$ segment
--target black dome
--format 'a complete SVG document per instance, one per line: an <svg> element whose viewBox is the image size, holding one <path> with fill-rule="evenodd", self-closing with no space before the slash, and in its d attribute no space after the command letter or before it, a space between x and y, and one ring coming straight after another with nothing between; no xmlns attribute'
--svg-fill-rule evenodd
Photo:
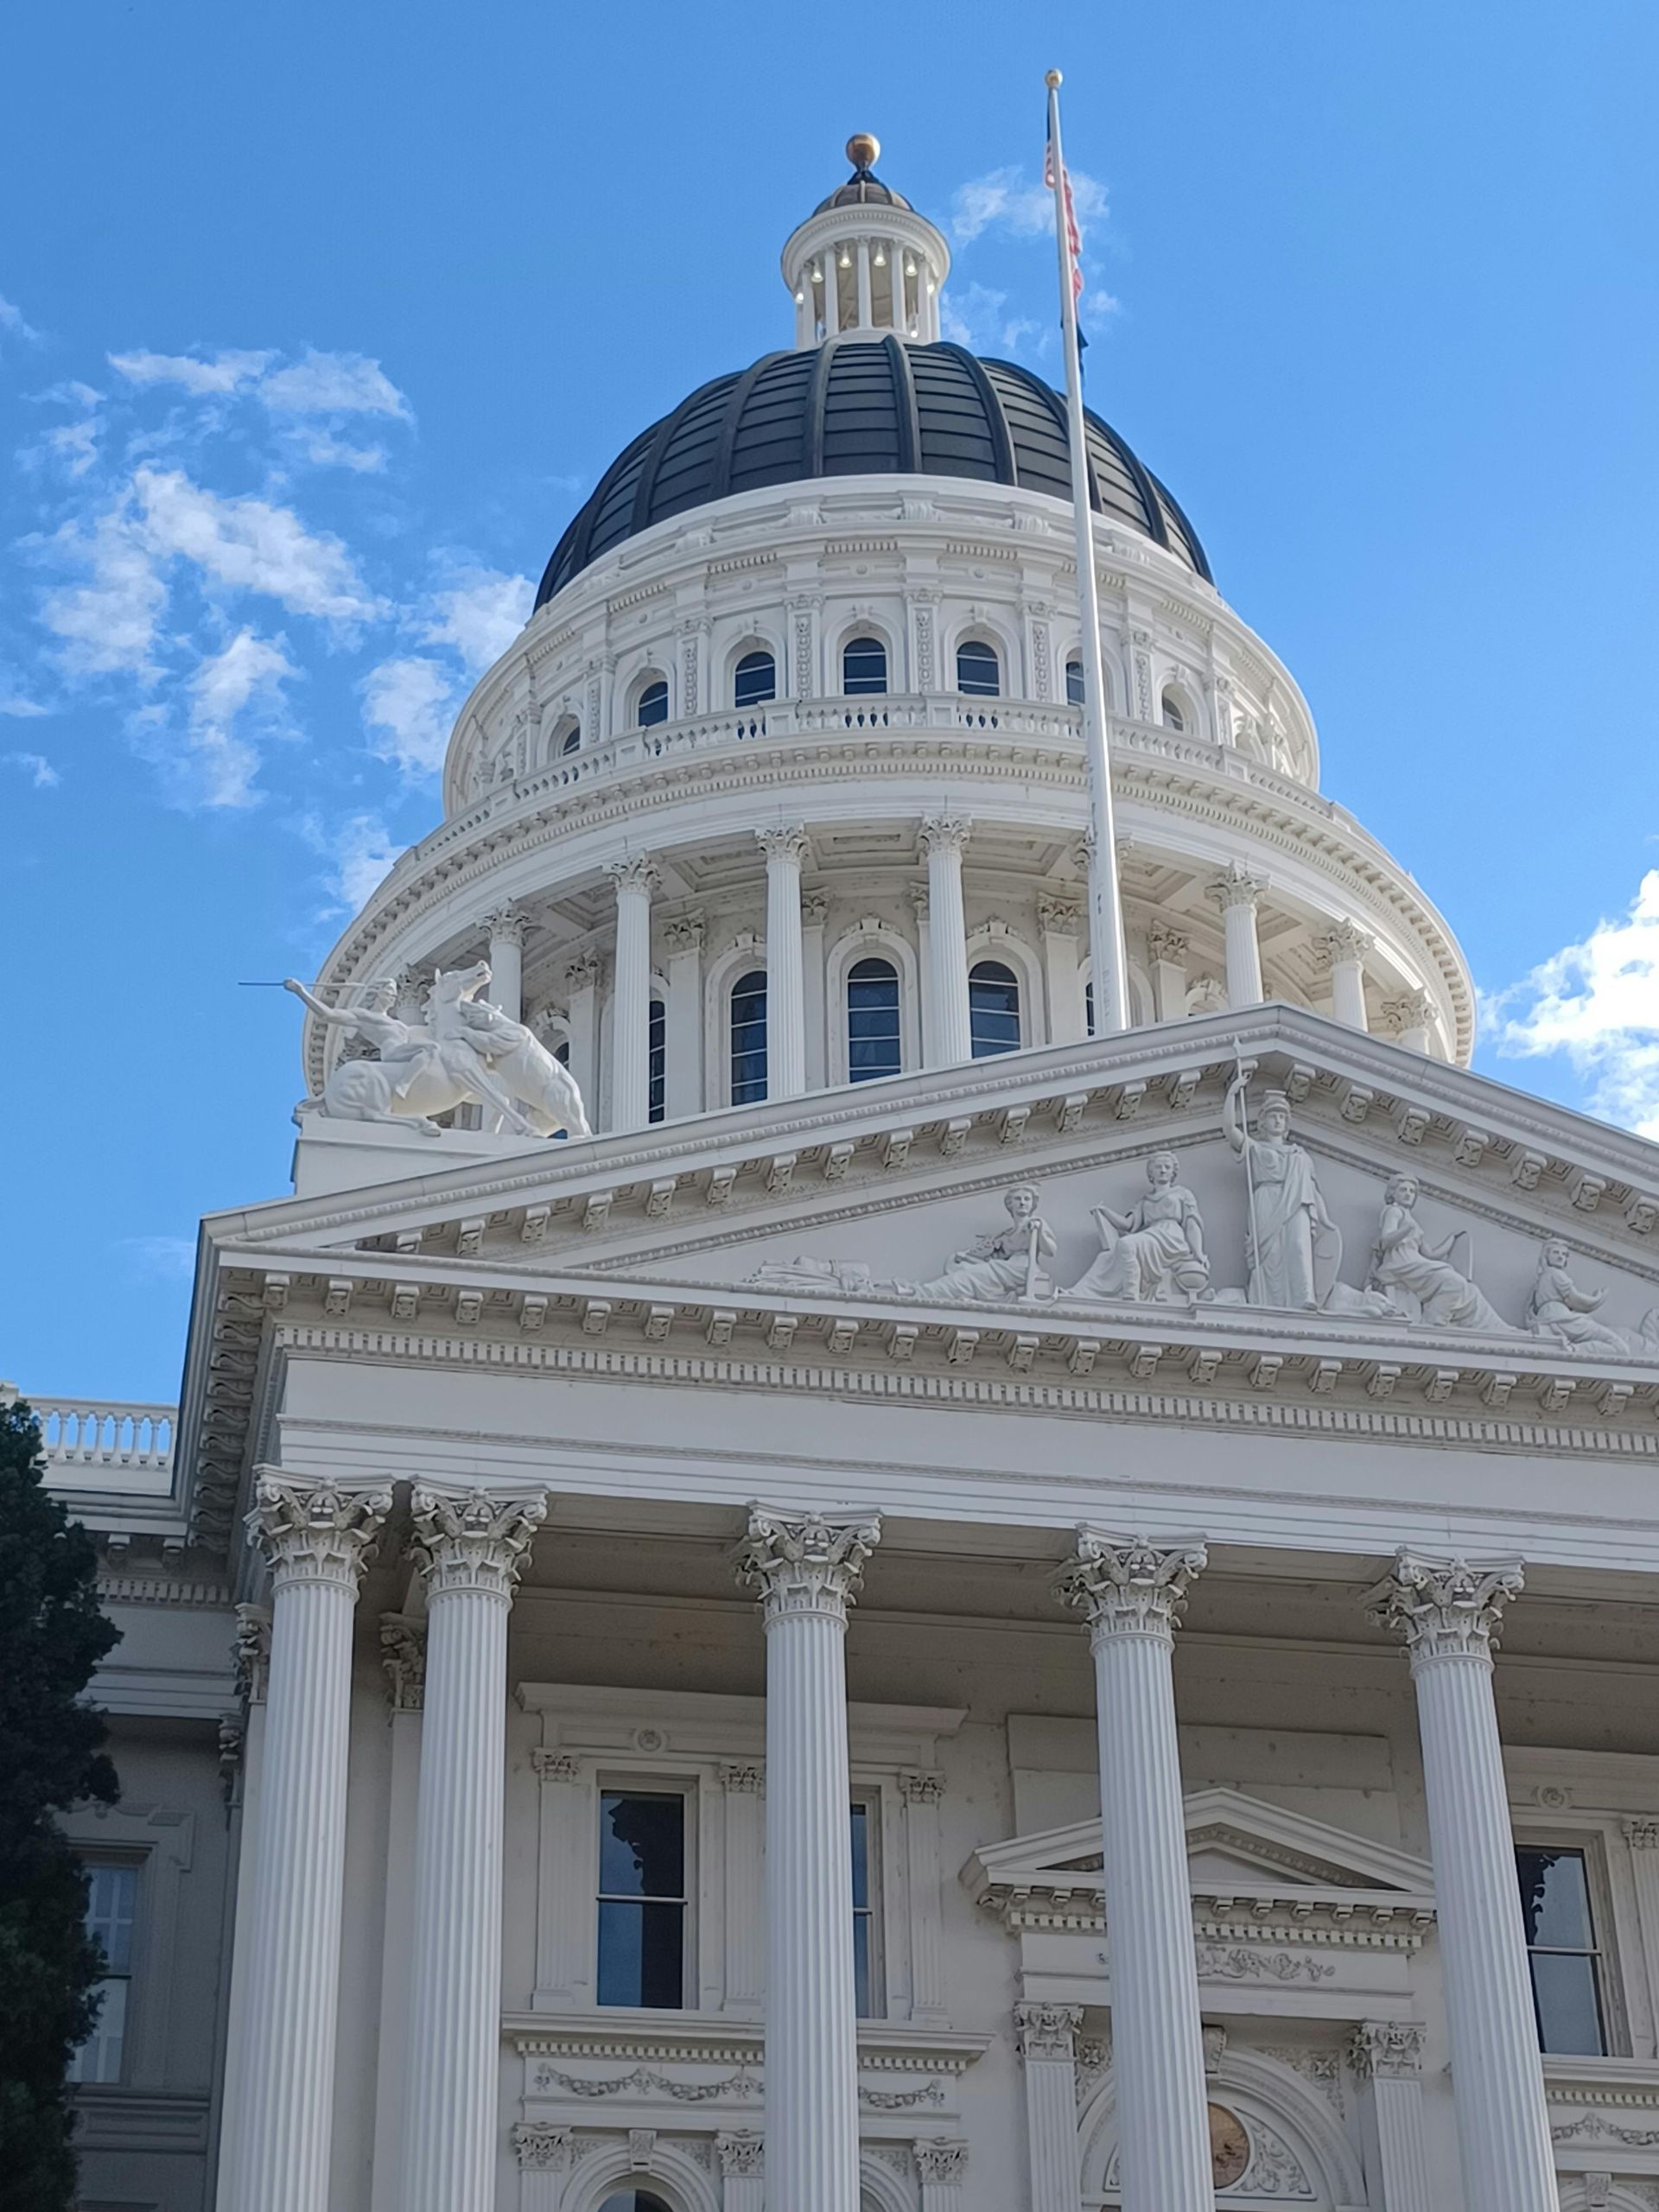
<svg viewBox="0 0 1659 2212"><path fill-rule="evenodd" d="M912 209L912 203L882 182L869 168L860 167L849 180L820 202L813 213L821 213L842 207L868 205L885 205L908 211Z"/></svg>
<svg viewBox="0 0 1659 2212"><path fill-rule="evenodd" d="M592 563L651 525L729 495L779 484L846 474L919 474L998 482L1070 499L1065 402L1037 376L1012 363L980 359L956 344L923 344L891 336L836 338L814 349L772 353L746 370L711 380L633 441L611 465L560 539L539 587L538 608ZM1105 422L1088 415L1091 506L1172 550L1207 582L1212 578L1202 546L1177 504Z"/></svg>

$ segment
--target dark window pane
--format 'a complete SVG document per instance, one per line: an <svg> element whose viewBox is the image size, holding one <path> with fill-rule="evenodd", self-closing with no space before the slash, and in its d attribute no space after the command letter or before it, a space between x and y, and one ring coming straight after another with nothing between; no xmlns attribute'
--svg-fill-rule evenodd
<svg viewBox="0 0 1659 2212"><path fill-rule="evenodd" d="M970 1032L973 1057L987 1057L1018 1049L1020 1042L1019 982L1010 969L998 962L982 962L976 964L969 976Z"/></svg>
<svg viewBox="0 0 1659 2212"><path fill-rule="evenodd" d="M581 741L581 731L579 727L571 729L563 738L561 747L562 753L567 754L573 753L580 748Z"/></svg>
<svg viewBox="0 0 1659 2212"><path fill-rule="evenodd" d="M668 717L668 691L665 681L658 680L647 684L639 696L638 709L638 721L640 728L664 722Z"/></svg>
<svg viewBox="0 0 1659 2212"><path fill-rule="evenodd" d="M1065 669L1065 690L1068 703L1081 705L1084 702L1084 682L1083 667L1079 661L1069 661Z"/></svg>
<svg viewBox="0 0 1659 2212"><path fill-rule="evenodd" d="M684 2005L683 1905L603 1899L599 1904L598 2002L604 2006L649 2006L679 2010Z"/></svg>
<svg viewBox="0 0 1659 2212"><path fill-rule="evenodd" d="M866 636L851 640L843 651L843 690L849 695L883 694L887 690L887 665L886 648L880 640Z"/></svg>
<svg viewBox="0 0 1659 2212"><path fill-rule="evenodd" d="M1184 732L1185 728L1185 716L1179 702L1173 696L1166 693L1161 700L1162 719L1166 726L1179 733Z"/></svg>
<svg viewBox="0 0 1659 2212"><path fill-rule="evenodd" d="M676 1793L605 1793L601 1796L600 1891L602 1897L683 1898L685 1798Z"/></svg>
<svg viewBox="0 0 1659 2212"><path fill-rule="evenodd" d="M1601 2056L1605 2051L1594 1959L1583 1954L1538 1951L1531 1955L1532 1976L1541 2049L1548 2052Z"/></svg>
<svg viewBox="0 0 1659 2212"><path fill-rule="evenodd" d="M871 1920L868 1912L856 1912L854 1920L854 1955L855 1989L855 2011L858 2018L866 2019L872 2018L871 1968L870 1961Z"/></svg>
<svg viewBox="0 0 1659 2212"><path fill-rule="evenodd" d="M1086 1033L1090 1037L1095 1033L1096 1022L1094 987L1091 980L1084 987Z"/></svg>
<svg viewBox="0 0 1659 2212"><path fill-rule="evenodd" d="M968 640L959 646L957 658L958 690L967 695L996 696L1000 692L1000 664L995 647L982 640Z"/></svg>
<svg viewBox="0 0 1659 2212"><path fill-rule="evenodd" d="M1590 1950L1593 1946L1584 1855L1580 1851L1517 1848L1516 1862L1529 1945L1556 1949Z"/></svg>
<svg viewBox="0 0 1659 2212"><path fill-rule="evenodd" d="M648 2191L626 2189L608 2195L599 2209L599 2212L670 2212L670 2209L661 2198Z"/></svg>
<svg viewBox="0 0 1659 2212"><path fill-rule="evenodd" d="M648 1021L648 1120L652 1122L664 1121L665 1115L665 1005L663 1001L652 999L650 1006Z"/></svg>
<svg viewBox="0 0 1659 2212"><path fill-rule="evenodd" d="M766 652L753 652L743 657L737 664L734 675L734 703L741 709L775 699L775 665L772 656Z"/></svg>
<svg viewBox="0 0 1659 2212"><path fill-rule="evenodd" d="M855 1909L868 1908L869 1903L868 1867L868 1812L865 1805L855 1804L850 1810L851 1834L853 1900Z"/></svg>
<svg viewBox="0 0 1659 2212"><path fill-rule="evenodd" d="M761 1102L766 1098L767 1077L767 1020L766 978L764 970L747 973L733 987L730 1003L731 1026L731 1095L733 1104Z"/></svg>
<svg viewBox="0 0 1659 2212"><path fill-rule="evenodd" d="M858 961L848 970L847 995L849 1080L857 1082L898 1074L901 1067L899 980L896 969L888 960L871 957Z"/></svg>

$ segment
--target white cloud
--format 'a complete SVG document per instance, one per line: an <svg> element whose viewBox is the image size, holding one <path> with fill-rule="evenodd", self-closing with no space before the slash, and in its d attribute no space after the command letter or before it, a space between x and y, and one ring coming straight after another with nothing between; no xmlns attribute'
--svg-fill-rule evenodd
<svg viewBox="0 0 1659 2212"><path fill-rule="evenodd" d="M43 343L41 334L29 325L18 307L0 295L0 331L30 343Z"/></svg>
<svg viewBox="0 0 1659 2212"><path fill-rule="evenodd" d="M46 451L73 477L84 476L90 470L97 458L98 423L95 416L89 416L78 422L47 431L43 442Z"/></svg>
<svg viewBox="0 0 1659 2212"><path fill-rule="evenodd" d="M272 596L290 612L346 624L373 619L386 610L365 591L344 543L330 534L308 532L292 511L254 497L223 497L191 482L181 471L157 471L142 467L132 479L145 543L158 556L180 556L194 563L216 584Z"/></svg>
<svg viewBox="0 0 1659 2212"><path fill-rule="evenodd" d="M0 757L9 764L17 767L29 777L33 788L41 790L58 787L61 779L59 772L43 755L33 752L15 751Z"/></svg>
<svg viewBox="0 0 1659 2212"><path fill-rule="evenodd" d="M378 362L357 354L321 353L309 348L302 362L264 376L259 388L259 398L273 411L304 415L372 414L409 419L411 412L408 401L384 373Z"/></svg>
<svg viewBox="0 0 1659 2212"><path fill-rule="evenodd" d="M1499 1053L1515 1058L1561 1054L1590 1087L1589 1110L1659 1140L1659 868L1647 873L1624 915L1600 921L1583 941L1563 948L1515 985L1485 1001L1484 1009Z"/></svg>
<svg viewBox="0 0 1659 2212"><path fill-rule="evenodd" d="M364 718L376 752L412 779L435 774L442 764L456 702L454 683L442 664L424 656L391 658L374 668L363 681Z"/></svg>
<svg viewBox="0 0 1659 2212"><path fill-rule="evenodd" d="M993 170L957 188L952 197L951 230L957 243L967 245L989 230L1020 238L1053 236L1054 217L1052 193L1039 181L1028 182L1021 168L1012 166ZM1105 186L1088 175L1074 168L1070 171L1073 208L1079 227L1107 213L1109 202Z"/></svg>
<svg viewBox="0 0 1659 2212"><path fill-rule="evenodd" d="M29 719L42 717L49 712L46 707L25 696L20 692L0 690L0 718ZM3 682L3 672L0 671L0 682Z"/></svg>
<svg viewBox="0 0 1659 2212"><path fill-rule="evenodd" d="M184 753L169 764L184 781L186 794L193 803L209 807L245 808L259 803L260 795L251 788L261 761L257 747L238 727L247 715L266 729L283 729L282 684L300 674L280 646L245 627L219 652L201 660L188 684L189 703ZM154 757L162 751L159 742L146 747Z"/></svg>
<svg viewBox="0 0 1659 2212"><path fill-rule="evenodd" d="M118 1249L127 1255L135 1274L146 1280L174 1282L188 1280L194 1274L197 1244L194 1237L158 1235L133 1236L119 1239Z"/></svg>
<svg viewBox="0 0 1659 2212"><path fill-rule="evenodd" d="M318 467L342 467L355 474L378 473L385 468L388 458L385 448L378 445L359 448L323 431L306 435L301 448L304 459Z"/></svg>
<svg viewBox="0 0 1659 2212"><path fill-rule="evenodd" d="M90 530L67 524L47 544L62 564L89 570L87 582L48 589L42 599L41 619L60 642L61 660L70 673L79 677L120 672L151 682L158 672L152 658L159 622L168 594L152 551L136 528L124 499L97 518Z"/></svg>
<svg viewBox="0 0 1659 2212"><path fill-rule="evenodd" d="M111 367L130 382L143 385L175 384L196 397L230 394L258 377L273 357L268 351L224 350L205 359L195 356L167 355L143 350L107 356Z"/></svg>
<svg viewBox="0 0 1659 2212"><path fill-rule="evenodd" d="M359 912L408 848L395 842L377 814L362 812L352 815L328 830L314 816L301 824L307 841L332 861L329 887L353 912Z"/></svg>
<svg viewBox="0 0 1659 2212"><path fill-rule="evenodd" d="M949 290L940 297L941 328L945 338L976 352L995 351L1015 355L1023 353L1042 354L1049 349L1056 334L1028 316L1005 314L1007 294L976 280L963 289Z"/></svg>
<svg viewBox="0 0 1659 2212"><path fill-rule="evenodd" d="M451 645L460 655L469 674L476 675L494 663L513 643L530 616L535 588L528 578L468 563L456 569L448 583L428 596L428 615L420 632L423 642Z"/></svg>

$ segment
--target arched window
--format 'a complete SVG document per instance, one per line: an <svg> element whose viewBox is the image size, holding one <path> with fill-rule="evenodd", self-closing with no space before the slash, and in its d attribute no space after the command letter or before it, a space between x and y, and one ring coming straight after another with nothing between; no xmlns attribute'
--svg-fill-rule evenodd
<svg viewBox="0 0 1659 2212"><path fill-rule="evenodd" d="M666 722L669 712L668 686L664 679L654 678L646 683L639 693L636 710L638 727L644 728Z"/></svg>
<svg viewBox="0 0 1659 2212"><path fill-rule="evenodd" d="M608 2195L599 2209L599 2212L671 2212L671 2209L663 2199L649 2190L625 2189Z"/></svg>
<svg viewBox="0 0 1659 2212"><path fill-rule="evenodd" d="M1021 1043L1020 986L1014 973L1002 963L987 960L976 963L969 974L970 1046L975 1059L1017 1050Z"/></svg>
<svg viewBox="0 0 1659 2212"><path fill-rule="evenodd" d="M582 733L579 726L573 726L564 736L560 746L561 754L571 754L579 749L582 742Z"/></svg>
<svg viewBox="0 0 1659 2212"><path fill-rule="evenodd" d="M976 696L998 696L1001 690L1000 662L995 648L986 640L969 639L960 643L957 652L957 691Z"/></svg>
<svg viewBox="0 0 1659 2212"><path fill-rule="evenodd" d="M1069 704L1082 706L1085 699L1084 671L1080 659L1071 659L1067 662L1065 671L1066 700Z"/></svg>
<svg viewBox="0 0 1659 2212"><path fill-rule="evenodd" d="M769 652L757 651L745 654L738 662L734 672L734 704L740 710L773 700L776 696L776 673L774 658Z"/></svg>
<svg viewBox="0 0 1659 2212"><path fill-rule="evenodd" d="M1185 733L1186 727L1186 717L1179 697L1173 691L1166 690L1162 695L1160 702L1160 713L1163 724L1178 733Z"/></svg>
<svg viewBox="0 0 1659 2212"><path fill-rule="evenodd" d="M653 998L650 1004L648 1020L648 1118L651 1122L660 1122L665 1118L665 1003L661 998Z"/></svg>
<svg viewBox="0 0 1659 2212"><path fill-rule="evenodd" d="M849 641L842 650L843 692L849 695L885 694L888 688L887 659L886 646L879 639L862 635Z"/></svg>
<svg viewBox="0 0 1659 2212"><path fill-rule="evenodd" d="M767 1087L767 979L764 969L747 971L733 985L730 996L730 1052L731 1103L735 1105L765 1101Z"/></svg>
<svg viewBox="0 0 1659 2212"><path fill-rule="evenodd" d="M855 1083L895 1075L901 1071L899 979L895 967L888 959L871 957L854 962L846 975L849 1080Z"/></svg>

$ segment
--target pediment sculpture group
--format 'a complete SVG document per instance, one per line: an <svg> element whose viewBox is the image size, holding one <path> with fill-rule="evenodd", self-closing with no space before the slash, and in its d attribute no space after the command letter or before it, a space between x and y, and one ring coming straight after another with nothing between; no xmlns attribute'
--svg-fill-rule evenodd
<svg viewBox="0 0 1659 2212"><path fill-rule="evenodd" d="M1245 1287L1215 1287L1200 1207L1172 1151L1154 1151L1144 1160L1146 1191L1123 1212L1103 1204L1091 1209L1101 1248L1083 1275L1068 1286L1056 1282L1051 1268L1058 1247L1034 1184L1020 1182L1004 1193L1007 1223L980 1236L927 1281L874 1282L864 1271L810 1259L762 1268L752 1281L772 1287L862 1289L926 1302L1229 1304L1348 1317L1366 1316L1491 1335L1527 1334L1598 1357L1659 1358L1659 1306L1634 1331L1614 1328L1596 1317L1607 1293L1579 1287L1566 1242L1545 1240L1524 1315L1512 1322L1499 1313L1474 1281L1466 1229L1432 1242L1416 1216L1420 1184L1408 1172L1388 1177L1363 1287L1342 1280L1343 1236L1325 1201L1309 1153L1294 1139L1289 1097L1281 1090L1268 1090L1250 1126L1242 1073L1231 1083L1223 1107L1223 1128L1243 1172L1246 1194Z"/></svg>

